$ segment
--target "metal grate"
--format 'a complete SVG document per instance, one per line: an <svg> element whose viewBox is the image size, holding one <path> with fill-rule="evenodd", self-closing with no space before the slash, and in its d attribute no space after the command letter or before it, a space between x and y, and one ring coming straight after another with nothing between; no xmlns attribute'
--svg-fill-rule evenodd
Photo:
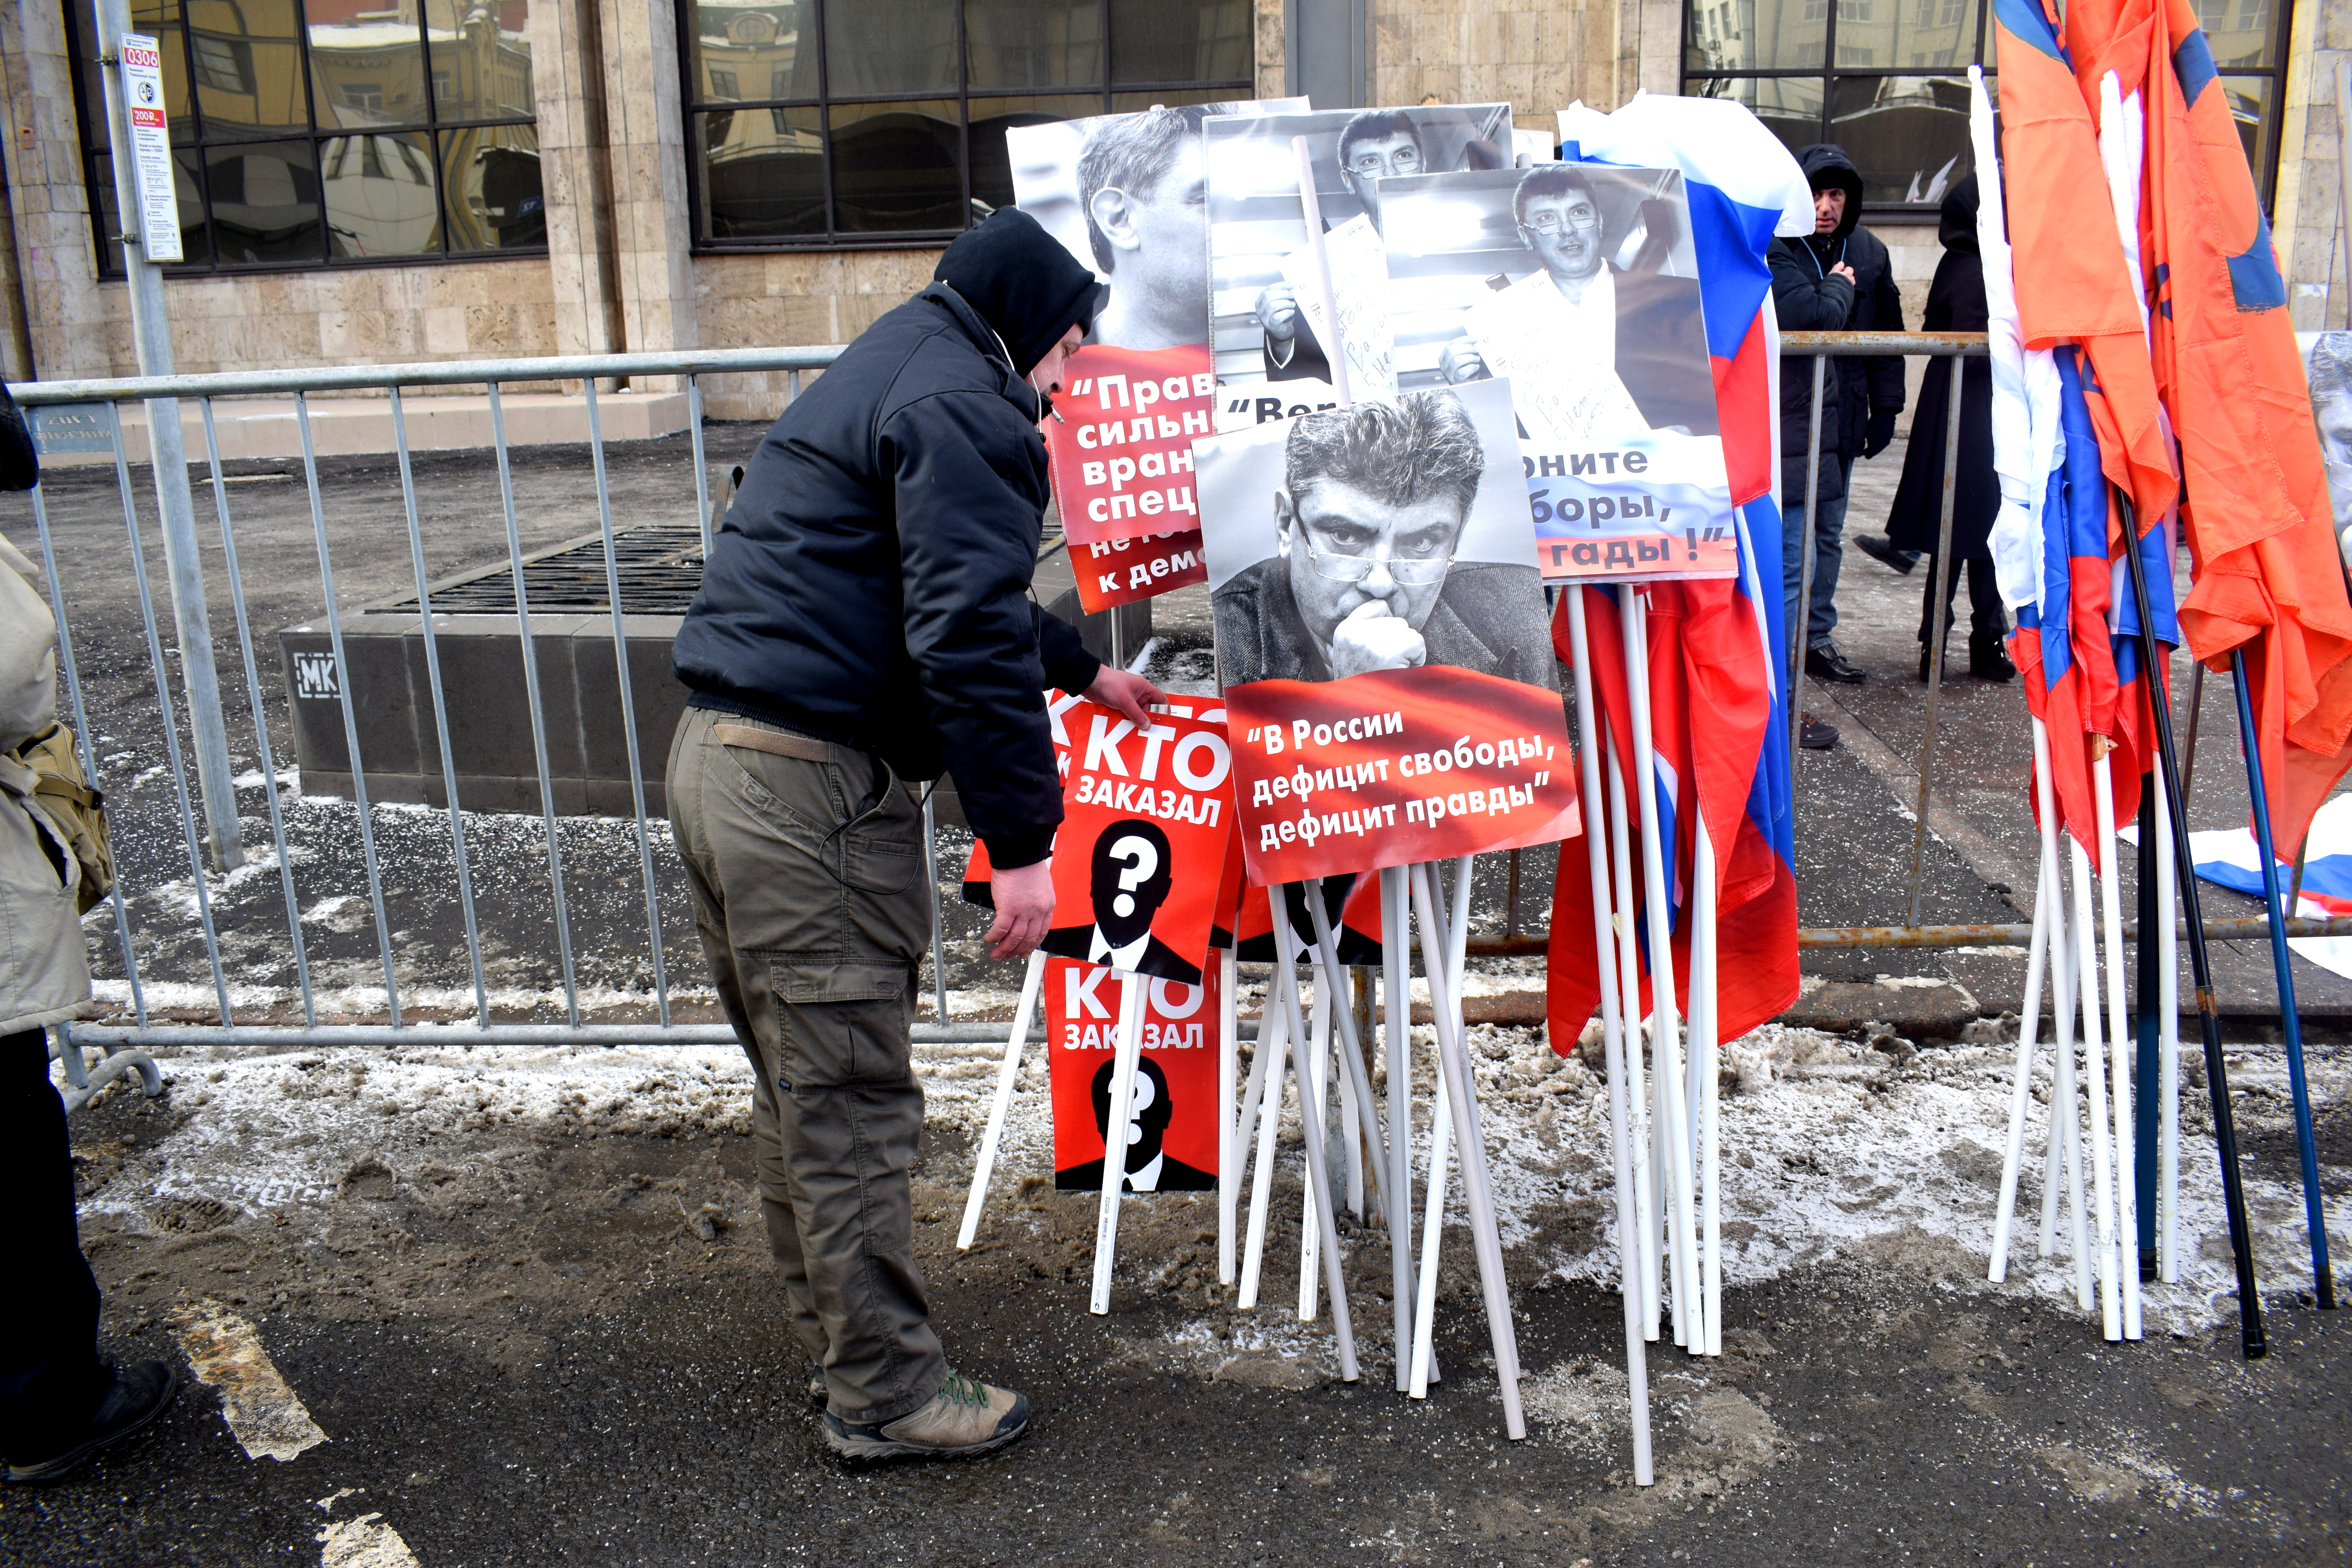
<svg viewBox="0 0 2352 1568"><path fill-rule="evenodd" d="M698 532L690 525L652 524L616 532L614 552L623 613L637 615L683 615L701 584L703 560ZM603 612L611 609L602 538L592 536L524 560L523 572L530 609L536 614ZM511 567L503 565L431 587L431 599L436 614L514 614L516 602ZM419 601L414 596L373 608L373 613L415 613Z"/></svg>

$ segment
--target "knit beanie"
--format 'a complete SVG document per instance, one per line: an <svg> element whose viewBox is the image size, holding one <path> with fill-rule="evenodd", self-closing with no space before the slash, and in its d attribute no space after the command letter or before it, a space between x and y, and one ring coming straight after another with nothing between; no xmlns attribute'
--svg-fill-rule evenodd
<svg viewBox="0 0 2352 1568"><path fill-rule="evenodd" d="M1092 321L1098 285L1095 276L1026 213L1008 206L994 212L947 247L933 277L950 285L1000 334L1012 355L1015 373L1025 377L1073 325L1085 329Z"/></svg>

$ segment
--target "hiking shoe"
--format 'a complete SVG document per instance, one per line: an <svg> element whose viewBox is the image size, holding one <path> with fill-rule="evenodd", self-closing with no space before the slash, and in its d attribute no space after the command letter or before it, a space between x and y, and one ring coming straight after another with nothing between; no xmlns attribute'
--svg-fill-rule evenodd
<svg viewBox="0 0 2352 1568"><path fill-rule="evenodd" d="M838 1455L859 1459L968 1457L992 1451L1022 1436L1029 1422L1030 1409L1025 1394L995 1387L951 1371L933 1399L914 1412L888 1423L867 1425L851 1424L828 1411L824 1419L826 1443Z"/></svg>
<svg viewBox="0 0 2352 1568"><path fill-rule="evenodd" d="M11 1458L7 1478L10 1482L46 1482L61 1479L103 1448L143 1428L167 1407L176 1393L177 1382L173 1369L163 1361L149 1359L118 1369L112 1385L85 1425L62 1436L57 1451L47 1457Z"/></svg>
<svg viewBox="0 0 2352 1568"><path fill-rule="evenodd" d="M1908 575L1919 558L1919 553L1897 549L1885 535L1860 535L1853 540L1858 549L1899 574Z"/></svg>
<svg viewBox="0 0 2352 1568"><path fill-rule="evenodd" d="M1804 666L1807 674L1831 682L1844 684L1861 684L1867 680L1866 673L1847 661L1832 644L1825 643L1808 649Z"/></svg>
<svg viewBox="0 0 2352 1568"><path fill-rule="evenodd" d="M829 1401L829 1392L825 1375L822 1368L811 1370L806 1387L807 1395L812 1406L820 1409L824 1408Z"/></svg>
<svg viewBox="0 0 2352 1568"><path fill-rule="evenodd" d="M1816 719L1811 713L1801 713L1799 745L1802 750L1825 751L1835 747L1840 740L1838 731L1831 725Z"/></svg>

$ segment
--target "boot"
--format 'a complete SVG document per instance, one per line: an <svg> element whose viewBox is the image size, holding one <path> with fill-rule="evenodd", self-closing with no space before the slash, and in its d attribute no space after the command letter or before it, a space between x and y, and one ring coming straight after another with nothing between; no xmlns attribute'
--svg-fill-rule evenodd
<svg viewBox="0 0 2352 1568"><path fill-rule="evenodd" d="M118 1369L111 1387L88 1419L79 1426L52 1434L47 1440L36 1442L34 1453L9 1454L7 1479L15 1483L54 1481L67 1475L100 1450L144 1428L170 1405L177 1390L177 1376L170 1365L160 1360L142 1360Z"/></svg>
<svg viewBox="0 0 2352 1568"><path fill-rule="evenodd" d="M2007 682L2012 680L2019 671L2007 656L2001 638L1973 636L1969 639L1970 674L1973 679L1994 682Z"/></svg>

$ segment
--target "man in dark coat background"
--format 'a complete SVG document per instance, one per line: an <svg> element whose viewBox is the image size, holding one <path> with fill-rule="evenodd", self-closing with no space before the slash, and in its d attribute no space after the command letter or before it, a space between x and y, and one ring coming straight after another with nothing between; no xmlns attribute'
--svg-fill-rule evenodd
<svg viewBox="0 0 2352 1568"><path fill-rule="evenodd" d="M1960 570L1964 567L1970 597L1969 674L1978 679L2006 682L2017 674L2002 646L2009 628L1990 548L1990 535L2000 504L1990 433L1991 385L1990 360L1935 359L1928 363L1888 528L1890 548L1924 553L1931 563L1922 605L1920 679L1928 676L1930 644L1939 607L1944 628L1948 631ZM1939 237L1944 248L1923 313L1922 329L1933 331L1984 331L1990 320L1976 226L1979 196L1974 174L1956 184L1942 203ZM1938 540L1949 410L1951 366L1962 364L1958 461L1954 489L1950 579L1939 584L1932 564Z"/></svg>
<svg viewBox="0 0 2352 1568"><path fill-rule="evenodd" d="M874 323L777 421L751 460L674 646L674 669L692 693L667 763L669 810L716 990L755 1071L753 1126L762 1217L785 1283L784 1317L823 1375L827 1444L851 1458L941 1457L981 1452L1017 1438L1029 1420L1025 1397L951 1371L934 1329L913 1248L910 1171L924 1118L909 1058L915 977L930 933L919 806L905 781L937 779L952 753L961 806L993 864L992 957L1024 957L1045 935L1054 902L1049 855L1062 805L1044 689L1082 692L1146 725L1142 703L1162 695L1143 678L1102 666L1028 596L1049 489L1039 419L1094 311L1096 279L1025 213L1003 208L946 248L930 285Z"/></svg>
<svg viewBox="0 0 2352 1568"><path fill-rule="evenodd" d="M1841 656L1832 640L1842 534L1854 459L1876 456L1890 443L1906 395L1902 357L1827 358L1819 461L1815 471L1814 569L1811 599L1801 622L1799 607L1814 356L1788 354L1781 364L1781 426L1784 600L1790 637L1804 636L1805 672L1823 680L1859 684L1867 677ZM1885 246L1860 226L1864 183L1843 148L1818 142L1797 153L1814 194L1816 232L1809 237L1776 239L1769 253L1775 308L1781 331L1902 331L1901 306ZM1804 714L1800 742L1810 749L1825 749L1837 742L1835 729Z"/></svg>

